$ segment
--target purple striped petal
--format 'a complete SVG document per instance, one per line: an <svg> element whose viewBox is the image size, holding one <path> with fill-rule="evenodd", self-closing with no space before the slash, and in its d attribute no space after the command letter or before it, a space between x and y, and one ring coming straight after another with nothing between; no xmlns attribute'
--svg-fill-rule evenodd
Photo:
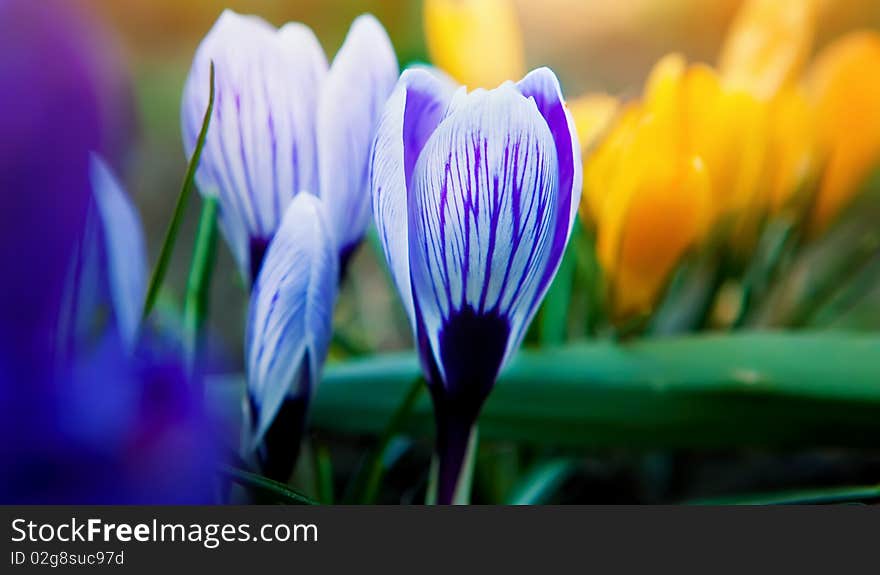
<svg viewBox="0 0 880 575"><path fill-rule="evenodd" d="M256 448L270 429L277 415L287 401L307 403L319 379L331 338L333 309L337 293L338 257L321 200L310 194L298 194L290 204L279 229L269 246L264 263L251 295L246 341L246 357L249 395L252 405L253 426L252 447Z"/></svg>
<svg viewBox="0 0 880 575"><path fill-rule="evenodd" d="M531 315L537 311L538 305L548 289L559 266L573 226L581 195L583 172L580 148L573 119L566 107L557 76L548 68L539 68L530 73L516 85L525 97L533 99L551 131L555 145L558 162L558 194L557 201L559 214L567 214L568 218L560 216L557 221L553 237L551 253L538 290Z"/></svg>
<svg viewBox="0 0 880 575"><path fill-rule="evenodd" d="M556 149L551 132L532 100L524 98L513 84L506 84L495 90L470 93L438 127L421 153L413 175L412 200L409 205L409 232L411 276L420 336L425 338L436 366L447 390L454 394L478 385L487 394L500 368L522 339L552 250L557 211L558 179Z"/></svg>
<svg viewBox="0 0 880 575"><path fill-rule="evenodd" d="M319 92L326 73L326 58L312 31L300 24L289 24L278 30L257 17L239 15L227 9L221 16L198 48L184 91L182 107L183 140L187 154L192 154L208 101L210 62L214 62L216 74L215 108L196 182L203 193L216 194L220 200L222 228L244 275L251 267L251 241L263 245L271 239L291 198L301 191L318 192L318 169L315 119Z"/></svg>
<svg viewBox="0 0 880 575"><path fill-rule="evenodd" d="M448 102L455 88L450 80L425 68L414 68L404 71L387 102L378 126L371 161L371 188L374 217L389 267L414 330L415 324L410 278L407 212L409 186L414 168L424 146L444 116Z"/></svg>
<svg viewBox="0 0 880 575"><path fill-rule="evenodd" d="M106 275L117 328L121 338L130 351L134 347L136 334L141 316L146 289L147 273L146 247L142 224L136 209L107 165L101 158L93 155L91 165L91 177L95 202L102 229L103 250L106 254Z"/></svg>
<svg viewBox="0 0 880 575"><path fill-rule="evenodd" d="M398 64L390 41L382 25L372 15L362 15L354 21L345 41L334 60L321 93L317 118L320 192L325 204L343 260L359 244L369 222L370 200L368 173L370 152L379 118L398 77Z"/></svg>

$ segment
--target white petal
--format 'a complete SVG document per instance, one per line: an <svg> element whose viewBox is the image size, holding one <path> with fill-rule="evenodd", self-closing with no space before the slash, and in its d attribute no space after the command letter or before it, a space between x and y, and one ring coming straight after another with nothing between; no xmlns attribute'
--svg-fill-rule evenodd
<svg viewBox="0 0 880 575"><path fill-rule="evenodd" d="M277 233L269 246L264 263L251 296L246 339L246 355L249 392L258 409L258 419L252 445L259 443L275 416L285 397L310 396L317 384L327 354L332 333L332 318L338 284L338 257L321 201L311 194L298 194L290 204Z"/></svg>
<svg viewBox="0 0 880 575"><path fill-rule="evenodd" d="M196 181L203 193L219 195L223 228L242 269L248 269L249 242L253 238L268 240L276 230L286 207L293 195L303 190L317 191L317 166L315 124L318 94L326 72L326 61L318 41L307 27L290 24L279 31L257 17L240 15L228 10L223 13L197 50L184 91L182 107L182 124L185 149L189 157L193 152L208 102L210 64L215 66L215 107Z"/></svg>
<svg viewBox="0 0 880 575"><path fill-rule="evenodd" d="M386 105L378 127L371 162L371 189L374 217L389 267L414 330L415 321L410 280L407 211L409 182L416 162L424 146L444 116L448 102L455 88L447 79L423 68L405 70Z"/></svg>
<svg viewBox="0 0 880 575"><path fill-rule="evenodd" d="M510 336L494 348L506 358L522 338L550 251L556 218L557 172L556 150L551 133L532 100L525 99L511 83L489 92L475 92L465 97L434 133L421 154L413 176L413 194L409 209L410 259L414 296L437 364L449 385L450 363L456 361L441 347L441 333L461 312L478 317L499 317L507 321ZM500 368L503 362L500 356L494 368Z"/></svg>
<svg viewBox="0 0 880 575"><path fill-rule="evenodd" d="M106 163L93 154L91 164L91 177L95 201L103 232L103 248L106 254L107 275L116 323L121 337L130 350L133 346L142 312L146 289L147 269L145 240L142 225L136 209Z"/></svg>
<svg viewBox="0 0 880 575"><path fill-rule="evenodd" d="M372 15L362 15L354 21L346 39L335 58L323 88L318 111L318 130L320 181L320 196L324 199L340 252L350 249L360 241L368 225L370 208L368 170L369 157L379 117L398 77L398 63L389 39L382 25Z"/></svg>

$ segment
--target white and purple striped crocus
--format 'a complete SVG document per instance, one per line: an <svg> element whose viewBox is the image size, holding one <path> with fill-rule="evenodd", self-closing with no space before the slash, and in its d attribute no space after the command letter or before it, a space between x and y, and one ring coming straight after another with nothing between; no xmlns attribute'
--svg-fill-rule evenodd
<svg viewBox="0 0 880 575"><path fill-rule="evenodd" d="M387 260L411 322L435 409L439 464L438 503L452 502L473 426L501 368L518 348L558 268L572 228L582 186L582 169L576 133L554 73L545 68L533 71L517 84L508 82L491 91L455 89L445 79L425 69L405 70L386 106L374 144L371 179L374 215Z"/></svg>
<svg viewBox="0 0 880 575"><path fill-rule="evenodd" d="M370 219L368 171L369 154L378 118L399 74L397 61L386 32L374 16L362 15L353 22L347 37L330 67L315 34L304 24L290 22L278 30L258 17L241 15L226 10L199 46L184 90L182 108L182 131L187 156L193 153L208 100L209 71L213 61L216 73L215 107L197 177L198 189L219 198L221 227L244 276L254 283L266 250L292 197L300 193L310 193L323 198L338 255L344 264L362 238Z"/></svg>
<svg viewBox="0 0 880 575"><path fill-rule="evenodd" d="M320 376L332 336L332 319L338 281L338 259L331 228L321 199L309 194L299 194L291 202L267 251L264 264L252 292L246 338L248 438L246 442L247 456L253 455L265 475L280 481L286 481L293 470L306 420L308 406Z"/></svg>
<svg viewBox="0 0 880 575"><path fill-rule="evenodd" d="M219 198L221 227L242 272L252 286L246 342L249 430L246 446L268 476L285 481L294 465L310 399L319 378L331 336L331 320L339 278L350 255L360 243L370 219L369 156L379 117L398 76L398 66L391 44L381 24L370 15L358 16L329 69L323 50L310 29L296 22L277 29L255 16L242 16L226 10L197 50L183 96L182 121L186 153L192 154L207 103L210 65L215 67L215 106L197 176L199 190Z"/></svg>

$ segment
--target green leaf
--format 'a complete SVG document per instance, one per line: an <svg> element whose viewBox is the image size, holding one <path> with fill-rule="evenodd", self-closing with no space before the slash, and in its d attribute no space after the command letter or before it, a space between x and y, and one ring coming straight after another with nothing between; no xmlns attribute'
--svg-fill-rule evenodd
<svg viewBox="0 0 880 575"><path fill-rule="evenodd" d="M208 197L204 200L198 227L195 246L187 284L184 306L184 330L188 360L191 368L198 353L198 346L201 332L206 319L210 290L210 282L214 266L217 229L216 223L218 203L216 197Z"/></svg>
<svg viewBox="0 0 880 575"><path fill-rule="evenodd" d="M583 343L550 350L520 352L502 374L480 417L481 436L487 440L499 439L580 449L611 448L642 449L669 448L875 446L880 424L880 334L802 333L744 333L658 338L621 345L605 342ZM318 428L353 434L381 434L420 369L415 354L403 353L361 359L328 366L313 405L312 422ZM414 407L405 430L417 436L431 436L434 430L430 400L424 396Z"/></svg>
<svg viewBox="0 0 880 575"><path fill-rule="evenodd" d="M576 464L568 459L554 459L536 464L524 478L517 484L508 502L511 505L538 505L546 503L576 469Z"/></svg>
<svg viewBox="0 0 880 575"><path fill-rule="evenodd" d="M697 505L810 505L877 502L880 498L880 485L872 486L840 487L790 491L775 493L742 495L698 500L690 503Z"/></svg>
<svg viewBox="0 0 880 575"><path fill-rule="evenodd" d="M142 317L145 321L152 310L165 276L188 201L194 187L195 174L200 161L214 107L215 87L215 81L214 66L212 61L210 72L210 88L208 106L205 113L201 129L194 152L190 160L181 190L178 196L172 217L165 235L158 259L151 276L146 295Z"/></svg>
<svg viewBox="0 0 880 575"><path fill-rule="evenodd" d="M317 505L317 502L279 482L270 479L244 470L229 466L222 466L221 473L232 481L258 493L268 496L280 503L295 505Z"/></svg>

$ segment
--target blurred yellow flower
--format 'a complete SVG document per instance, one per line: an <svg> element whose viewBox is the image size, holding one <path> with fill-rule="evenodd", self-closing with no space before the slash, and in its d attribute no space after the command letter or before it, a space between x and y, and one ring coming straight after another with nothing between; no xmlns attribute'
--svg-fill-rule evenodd
<svg viewBox="0 0 880 575"><path fill-rule="evenodd" d="M585 164L585 188L581 208L582 218L596 228L598 257L605 273L613 318L618 322L647 314L651 311L683 255L704 239L714 216L711 172L704 160L693 152L690 129L686 121L688 88L684 60L674 55L660 61L649 78L643 103L629 105L620 113L614 126Z"/></svg>
<svg viewBox="0 0 880 575"><path fill-rule="evenodd" d="M817 0L746 0L740 9L728 33L721 51L719 62L719 71L726 81L734 86L750 90L759 97L772 98L784 88L797 82L811 54L815 32L819 6Z"/></svg>
<svg viewBox="0 0 880 575"><path fill-rule="evenodd" d="M664 119L645 111L633 110L618 129L627 133L619 133L608 139L611 146L596 154L617 165L604 171L601 178L591 173L591 183L599 180L604 197L600 205L597 232L597 247L598 257L608 280L608 293L613 319L621 321L645 315L651 311L682 256L705 236L710 220L710 183L705 166L699 158L681 154L677 134L670 133L664 125ZM602 160L596 164L591 164L591 170L603 170Z"/></svg>
<svg viewBox="0 0 880 575"><path fill-rule="evenodd" d="M873 169L880 165L880 35L873 32L855 32L836 41L819 55L809 76L809 86L817 102L820 142L828 154L824 173L814 205L809 228L812 234L821 233L832 223L858 192Z"/></svg>
<svg viewBox="0 0 880 575"><path fill-rule="evenodd" d="M493 88L507 80L519 80L525 73L524 48L516 8L510 0L425 0L423 16L427 45L432 62L468 88Z"/></svg>
<svg viewBox="0 0 880 575"><path fill-rule="evenodd" d="M582 96L566 103L572 115L579 138L582 151L586 153L595 146L596 142L604 136L612 122L619 106L618 100L611 95L595 93Z"/></svg>
<svg viewBox="0 0 880 575"><path fill-rule="evenodd" d="M764 176L765 181L767 209L771 215L776 215L793 208L799 214L806 196L804 187L814 182L820 167L820 149L817 139L816 106L801 87L784 89L772 102L769 117L766 170Z"/></svg>
<svg viewBox="0 0 880 575"><path fill-rule="evenodd" d="M799 86L803 71L812 51L821 1L817 0L746 0L741 7L726 37L719 60L719 74L728 90L745 92L769 104L761 111L746 97L748 111L744 115L759 124L761 115L765 116L765 125L755 133L762 139L751 159L747 160L748 170L759 169L744 177L736 196L745 201L746 217L740 221L739 246L758 232L757 226L766 213L776 214L793 204L797 194L814 174L818 164L818 150L816 145L815 107ZM758 162L759 155L764 155L763 161Z"/></svg>

